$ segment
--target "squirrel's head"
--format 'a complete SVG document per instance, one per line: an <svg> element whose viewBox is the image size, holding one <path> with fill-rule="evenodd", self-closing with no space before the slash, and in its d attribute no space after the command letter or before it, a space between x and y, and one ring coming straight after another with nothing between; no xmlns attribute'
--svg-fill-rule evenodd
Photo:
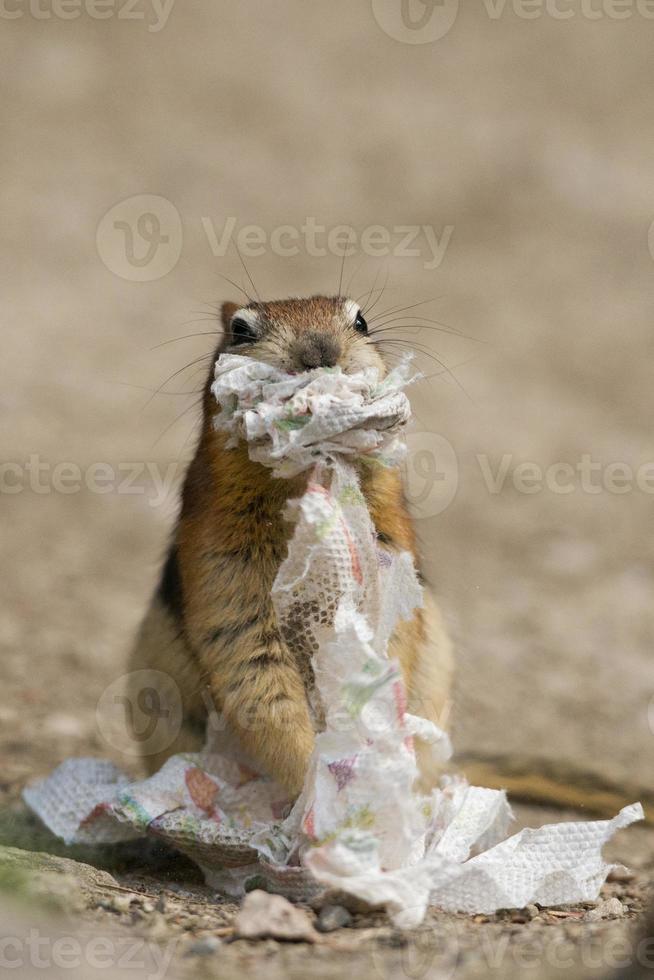
<svg viewBox="0 0 654 980"><path fill-rule="evenodd" d="M220 352L238 353L272 365L288 373L298 373L314 368L340 366L345 373L351 374L374 366L382 377L386 374L386 366L376 346L368 334L368 326L361 310L356 302L344 297L313 296L305 299L298 298L267 302L254 302L242 307L230 302L222 305L222 321L224 336L220 346Z"/></svg>

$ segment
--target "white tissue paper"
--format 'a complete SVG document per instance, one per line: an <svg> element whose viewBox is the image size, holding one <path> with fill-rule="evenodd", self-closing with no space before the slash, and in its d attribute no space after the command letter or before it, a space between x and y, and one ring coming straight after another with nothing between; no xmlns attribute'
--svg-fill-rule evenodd
<svg viewBox="0 0 654 980"><path fill-rule="evenodd" d="M306 494L287 508L296 529L271 593L280 626L289 643L306 642L314 651L316 744L302 794L291 809L280 786L258 773L223 725L211 726L203 753L173 756L153 778L131 784L112 764L92 759L67 760L49 777L24 791L26 801L54 832L69 842L112 842L152 834L185 852L201 866L210 885L233 896L259 884L301 901L331 888L387 910L396 926L419 926L430 903L451 911L489 914L500 908L593 901L611 868L602 858L602 845L619 829L643 817L640 803L625 807L613 820L554 824L506 837L512 815L504 792L470 786L462 778L449 776L427 797L412 790L417 771L413 738L425 739L445 763L450 753L448 736L429 721L406 713L404 686L398 664L387 657L388 642L396 624L421 604L421 590L411 556L380 550L352 462L396 466L404 451L400 434L411 413L403 388L411 381L407 362L380 381L374 369L347 376L339 368L289 375L246 357L223 354L217 362L212 390L221 409L214 420L216 428L229 433L229 446L245 439L250 457L285 478L310 469Z"/></svg>

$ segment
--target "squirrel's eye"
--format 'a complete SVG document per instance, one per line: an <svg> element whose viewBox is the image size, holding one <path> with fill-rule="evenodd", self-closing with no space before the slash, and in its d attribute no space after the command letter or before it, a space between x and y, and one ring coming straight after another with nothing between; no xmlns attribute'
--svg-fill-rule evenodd
<svg viewBox="0 0 654 980"><path fill-rule="evenodd" d="M357 315L354 325L354 329L358 332L364 335L368 333L368 326L366 321L360 311Z"/></svg>
<svg viewBox="0 0 654 980"><path fill-rule="evenodd" d="M252 325L248 323L245 319L240 318L236 318L231 322L230 329L231 336L230 339L230 344L237 345L254 342L257 338L256 332Z"/></svg>

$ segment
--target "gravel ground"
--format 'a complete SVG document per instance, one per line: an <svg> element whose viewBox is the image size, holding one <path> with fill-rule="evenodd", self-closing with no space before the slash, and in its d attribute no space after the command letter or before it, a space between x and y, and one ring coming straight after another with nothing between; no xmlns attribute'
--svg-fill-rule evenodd
<svg viewBox="0 0 654 980"><path fill-rule="evenodd" d="M420 929L402 932L392 928L382 913L353 912L349 926L316 936L315 943L239 939L235 921L238 905L217 899L201 882L197 871L183 859L152 852L145 861L142 853L104 854L114 866L110 874L64 858L34 858L40 869L30 890L31 914L20 919L20 902L12 910L12 933L4 925L4 934L21 937L36 926L47 942L42 956L54 955L54 936L73 936L86 957L98 937L110 937L114 966L124 967L128 954L154 974L165 961L168 976L258 976L263 968L270 977L339 976L354 970L359 977L456 978L464 980L491 975L510 978L534 976L610 977L615 970L635 962L651 972L654 967L654 940L646 941L639 919L650 897L654 830L630 827L611 843L606 856L630 866L612 873L597 902L559 908L510 910L491 916L452 915L432 909ZM520 806L517 811L517 827L575 816ZM15 814L35 846L43 846L45 839L16 806ZM37 908L47 902L49 917L41 922ZM12 868L26 851L10 851ZM307 919L317 923L317 911L306 906ZM7 857L0 849L0 882Z"/></svg>

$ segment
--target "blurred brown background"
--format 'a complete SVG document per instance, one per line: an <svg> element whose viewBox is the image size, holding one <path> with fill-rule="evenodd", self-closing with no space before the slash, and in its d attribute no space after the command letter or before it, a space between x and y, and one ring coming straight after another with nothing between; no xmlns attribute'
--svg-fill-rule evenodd
<svg viewBox="0 0 654 980"><path fill-rule="evenodd" d="M399 0L262 3L177 0L167 12L142 0L126 19L120 3L96 20L90 2L37 17L25 1L0 17L2 97L3 382L2 473L2 768L5 785L16 788L70 754L112 754L95 725L95 705L103 689L121 673L128 644L154 583L175 509L174 489L163 500L146 470L129 489L125 464L148 462L161 479L179 473L193 446L193 410L176 422L208 364L196 363L148 399L171 374L212 349L211 336L154 346L192 332L213 330L211 305L238 296L223 275L248 285L234 248L214 256L209 239L232 219L236 231L255 224L267 235L262 255L245 257L259 293L267 298L336 289L341 261L337 254L309 255L301 231L298 255L280 255L268 237L282 227L351 225L358 235L376 224L389 232L388 255L367 256L359 243L344 272L356 297L389 280L375 312L434 299L403 317L394 336L425 342L456 378L425 355L419 364L430 378L416 392L417 430L409 466L425 555L456 639L460 669L453 727L459 750L561 760L625 783L650 785L654 750L651 598L654 582L651 541L653 469L635 471L654 457L651 431L653 262L647 234L654 215L652 85L653 23L634 2L627 20L597 0L594 20L577 3L569 19L521 17L510 4L463 3L449 30L430 42L419 34L447 21L402 26ZM412 243L419 255L398 255L398 226L428 226L447 247L437 268L423 233ZM515 466L528 462L549 471L550 485L529 494L514 487ZM417 313L444 323L473 339L427 329L406 334ZM496 494L486 484L505 458L506 481ZM89 475L105 474L102 494L83 488ZM592 489L574 467L591 456ZM457 6L450 0L432 16L453 19Z"/></svg>

